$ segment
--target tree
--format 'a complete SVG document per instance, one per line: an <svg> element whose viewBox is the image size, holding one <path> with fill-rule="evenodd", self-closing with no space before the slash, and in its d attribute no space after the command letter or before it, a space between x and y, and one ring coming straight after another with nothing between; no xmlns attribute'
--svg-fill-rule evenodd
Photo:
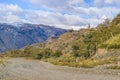
<svg viewBox="0 0 120 80"><path fill-rule="evenodd" d="M79 45L75 44L73 45L72 46L73 51L73 55L75 58L79 57Z"/></svg>
<svg viewBox="0 0 120 80"><path fill-rule="evenodd" d="M84 35L84 41L86 45L86 52L84 56L84 57L89 58L95 54L97 50L97 47L96 40L95 40L93 32L90 31L88 32Z"/></svg>

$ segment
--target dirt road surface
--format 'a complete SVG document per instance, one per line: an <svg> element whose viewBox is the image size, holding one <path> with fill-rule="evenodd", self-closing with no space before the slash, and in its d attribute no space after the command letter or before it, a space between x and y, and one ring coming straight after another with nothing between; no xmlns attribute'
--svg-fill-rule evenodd
<svg viewBox="0 0 120 80"><path fill-rule="evenodd" d="M28 60L21 58L15 58L11 59L8 59L5 64L5 65L0 64L0 80L120 80L120 70L107 70L100 67L98 67L91 69L76 68L66 67L56 66L48 63L42 62L38 60Z"/></svg>

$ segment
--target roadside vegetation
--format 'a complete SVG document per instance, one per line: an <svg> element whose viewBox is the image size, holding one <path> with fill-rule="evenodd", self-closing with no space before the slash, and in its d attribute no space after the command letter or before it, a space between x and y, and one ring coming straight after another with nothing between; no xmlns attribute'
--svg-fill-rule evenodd
<svg viewBox="0 0 120 80"><path fill-rule="evenodd" d="M114 65L107 68L108 69L120 69L120 65Z"/></svg>

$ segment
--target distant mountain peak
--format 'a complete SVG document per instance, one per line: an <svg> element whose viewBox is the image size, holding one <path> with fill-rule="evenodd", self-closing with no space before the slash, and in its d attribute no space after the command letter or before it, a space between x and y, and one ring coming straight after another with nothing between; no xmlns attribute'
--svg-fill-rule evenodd
<svg viewBox="0 0 120 80"><path fill-rule="evenodd" d="M32 44L46 41L50 36L55 35L53 36L58 36L66 32L66 30L58 28L56 28L54 27L41 24L37 24L23 23L18 23L10 24L4 23L0 23L0 52L6 51L8 50L19 49L27 45L31 45Z"/></svg>

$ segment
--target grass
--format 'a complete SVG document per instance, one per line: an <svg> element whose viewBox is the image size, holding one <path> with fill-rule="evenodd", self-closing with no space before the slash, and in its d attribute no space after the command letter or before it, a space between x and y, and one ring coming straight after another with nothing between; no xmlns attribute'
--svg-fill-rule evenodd
<svg viewBox="0 0 120 80"><path fill-rule="evenodd" d="M89 68L94 68L94 67L99 65L110 64L114 62L114 60L107 59L103 59L99 60L101 59L97 59L91 60L93 59L86 59L88 60L84 60L79 62L80 67Z"/></svg>
<svg viewBox="0 0 120 80"><path fill-rule="evenodd" d="M0 64L4 63L3 62L3 59L0 59Z"/></svg>
<svg viewBox="0 0 120 80"><path fill-rule="evenodd" d="M49 62L55 65L64 66L77 67L90 68L94 68L96 66L101 65L114 63L116 61L112 58L102 59L93 59L95 60L91 59L82 59L78 61L80 62L77 62L73 61L69 62L62 60L59 58L48 58L50 59L45 59L42 61Z"/></svg>
<svg viewBox="0 0 120 80"><path fill-rule="evenodd" d="M109 49L119 49L120 47L120 34L116 35L118 36L113 37L102 44L101 43L100 47L105 47L106 48L107 47Z"/></svg>
<svg viewBox="0 0 120 80"><path fill-rule="evenodd" d="M107 68L108 69L120 69L120 65L114 65Z"/></svg>
<svg viewBox="0 0 120 80"><path fill-rule="evenodd" d="M9 58L7 57L0 57L0 64L3 64L4 66L5 61Z"/></svg>

